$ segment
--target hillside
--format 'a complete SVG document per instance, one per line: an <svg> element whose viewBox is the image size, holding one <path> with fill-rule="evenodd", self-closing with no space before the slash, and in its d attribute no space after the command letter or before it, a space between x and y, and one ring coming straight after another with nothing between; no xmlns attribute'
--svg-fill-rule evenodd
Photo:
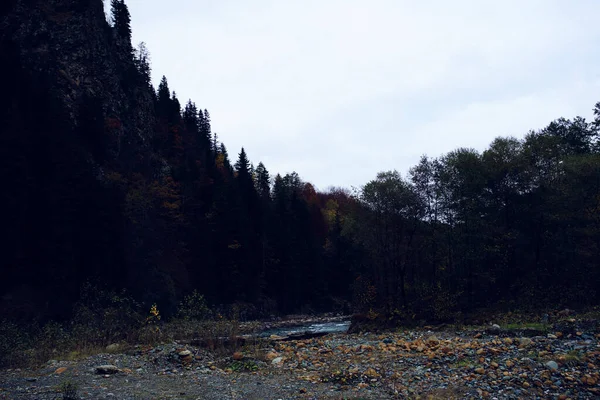
<svg viewBox="0 0 600 400"><path fill-rule="evenodd" d="M598 305L600 222L600 104L595 107L595 120L557 118L546 127L519 138L496 138L484 152L461 148L437 158L425 157L404 176L395 171L383 172L355 192L336 187L321 193L294 173L271 174L263 163L254 164L242 147L234 158L213 130L209 111L190 100L182 104L164 76L156 89L152 86L148 48L131 44L131 17L123 0L112 0L112 25L106 21L101 0L14 0L2 3L0 49L6 74L0 114L0 178L4 186L0 199L3 214L0 283L0 311L3 319L40 329L49 321L63 322L79 318L102 326L105 308L130 314L118 316L124 327L158 311L168 320L195 308L194 318L258 319L293 313L354 312L370 324L389 326L435 322L469 322L482 310L577 308Z"/></svg>

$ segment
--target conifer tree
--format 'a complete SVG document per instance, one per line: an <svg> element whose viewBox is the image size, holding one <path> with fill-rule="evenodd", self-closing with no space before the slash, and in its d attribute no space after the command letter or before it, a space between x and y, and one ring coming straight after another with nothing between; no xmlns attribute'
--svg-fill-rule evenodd
<svg viewBox="0 0 600 400"><path fill-rule="evenodd" d="M259 163L256 169L256 178L255 183L257 192L260 198L267 199L270 197L270 179L268 171L262 162Z"/></svg>
<svg viewBox="0 0 600 400"><path fill-rule="evenodd" d="M158 87L157 94L157 103L156 107L157 113L159 118L167 119L169 113L171 94L166 76L163 75Z"/></svg>
<svg viewBox="0 0 600 400"><path fill-rule="evenodd" d="M112 18L116 35L119 43L125 46L126 50L132 51L131 38L132 33L131 28L131 17L127 6L123 0L111 0L111 8Z"/></svg>

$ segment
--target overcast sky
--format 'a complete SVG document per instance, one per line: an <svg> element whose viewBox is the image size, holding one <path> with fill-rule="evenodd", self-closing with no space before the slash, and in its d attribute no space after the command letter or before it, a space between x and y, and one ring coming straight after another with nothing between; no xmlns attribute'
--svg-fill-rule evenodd
<svg viewBox="0 0 600 400"><path fill-rule="evenodd" d="M154 86L164 74L183 105L190 97L200 107L210 110L213 128L226 145L233 160L243 145L254 164L263 161L271 174L295 171L322 190L330 186L361 186L382 170L396 169L404 175L423 153L435 157L459 147L472 147L482 151L495 136L523 136L528 130L541 128L555 118L580 115L591 119L593 106L600 98L600 0L508 0L502 1L460 0L361 0L218 0L126 0L131 12L134 44L145 41L151 53Z"/></svg>

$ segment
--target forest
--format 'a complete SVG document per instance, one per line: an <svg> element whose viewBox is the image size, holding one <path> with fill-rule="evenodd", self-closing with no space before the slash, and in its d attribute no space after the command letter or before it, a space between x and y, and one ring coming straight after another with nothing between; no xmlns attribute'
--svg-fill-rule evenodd
<svg viewBox="0 0 600 400"><path fill-rule="evenodd" d="M182 103L164 75L157 88L152 85L149 49L131 44L131 17L124 0L111 0L111 25L106 21L101 0L72 1L8 1L0 6L3 28L0 44L5 78L0 103L0 209L2 213L0 261L0 319L19 321L68 320L89 288L128 295L146 311L156 303L165 319L175 315L181 300L192 294L201 295L213 309L225 311L235 306L244 320L296 313L376 313L426 321L453 321L467 313L488 308L586 307L600 301L600 102L594 106L594 120L559 118L535 131L513 133L519 137L498 137L482 152L463 147L437 157L425 156L406 173L385 170L356 190L336 187L318 191L295 172L273 171L242 149L229 149L213 130L209 111L191 100Z"/></svg>

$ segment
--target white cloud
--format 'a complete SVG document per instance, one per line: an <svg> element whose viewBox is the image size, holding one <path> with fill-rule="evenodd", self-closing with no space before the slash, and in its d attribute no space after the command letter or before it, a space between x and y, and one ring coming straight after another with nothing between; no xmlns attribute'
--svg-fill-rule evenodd
<svg viewBox="0 0 600 400"><path fill-rule="evenodd" d="M460 146L482 148L497 135L521 135L531 128L541 128L552 119L562 116L587 115L599 96L596 51L600 29L594 18L600 11L598 1L514 0L493 3L468 0L418 2L393 0L358 1L354 0L255 1L227 0L216 2L172 0L166 5L159 0L128 0L132 16L135 41L145 40L152 54L155 82L165 73L183 103L190 97L200 106L210 109L214 127L233 155L244 145L254 163L262 160L271 172L295 171L321 188L331 185L361 185L381 170L395 168L405 173L422 153L437 155Z"/></svg>

